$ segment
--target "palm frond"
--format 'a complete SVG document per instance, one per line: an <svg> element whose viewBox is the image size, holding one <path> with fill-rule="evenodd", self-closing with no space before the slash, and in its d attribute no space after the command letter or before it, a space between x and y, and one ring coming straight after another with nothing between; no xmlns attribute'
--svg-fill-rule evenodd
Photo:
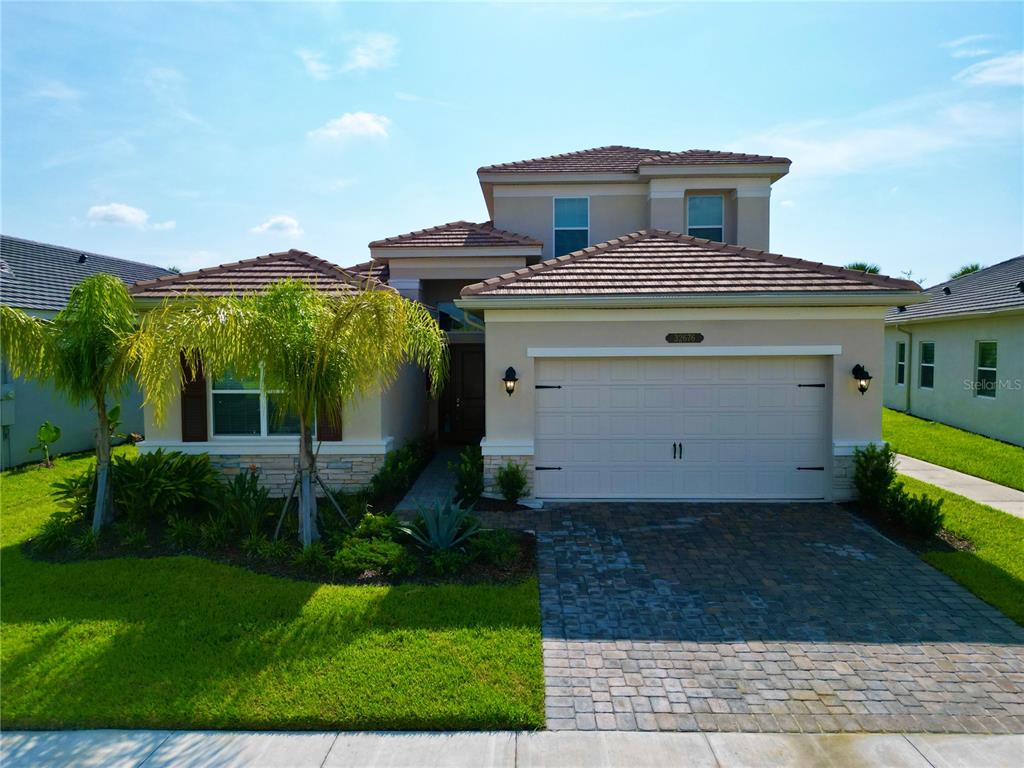
<svg viewBox="0 0 1024 768"><path fill-rule="evenodd" d="M39 380L49 379L52 375L52 358L53 332L51 323L29 315L22 310L4 305L0 305L0 351L12 374L16 376Z"/></svg>

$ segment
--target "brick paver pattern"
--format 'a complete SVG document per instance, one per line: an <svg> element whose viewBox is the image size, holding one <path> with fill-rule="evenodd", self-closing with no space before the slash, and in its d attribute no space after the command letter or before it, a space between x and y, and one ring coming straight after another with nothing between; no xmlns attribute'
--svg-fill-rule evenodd
<svg viewBox="0 0 1024 768"><path fill-rule="evenodd" d="M840 507L831 505L576 504L556 506L536 515L542 611L547 722L550 729L824 732L882 731L1024 733L1024 630L901 546L892 543Z"/></svg>

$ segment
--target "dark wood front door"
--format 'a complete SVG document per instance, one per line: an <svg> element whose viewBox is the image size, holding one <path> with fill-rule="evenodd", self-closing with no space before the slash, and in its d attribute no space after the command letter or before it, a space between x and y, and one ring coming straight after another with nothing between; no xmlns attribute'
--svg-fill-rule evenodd
<svg viewBox="0 0 1024 768"><path fill-rule="evenodd" d="M484 346L479 344L454 344L449 347L451 367L448 383L440 401L440 426L441 438L448 442L466 444L479 442L484 434Z"/></svg>

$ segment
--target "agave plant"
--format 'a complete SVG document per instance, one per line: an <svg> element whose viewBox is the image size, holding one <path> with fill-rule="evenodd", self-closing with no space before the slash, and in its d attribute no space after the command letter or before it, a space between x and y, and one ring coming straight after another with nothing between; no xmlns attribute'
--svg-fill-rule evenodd
<svg viewBox="0 0 1024 768"><path fill-rule="evenodd" d="M478 521L471 515L472 507L464 508L450 500L436 502L434 508L419 508L419 519L411 525L400 526L399 530L405 532L424 548L433 552L451 550L475 535L480 529Z"/></svg>

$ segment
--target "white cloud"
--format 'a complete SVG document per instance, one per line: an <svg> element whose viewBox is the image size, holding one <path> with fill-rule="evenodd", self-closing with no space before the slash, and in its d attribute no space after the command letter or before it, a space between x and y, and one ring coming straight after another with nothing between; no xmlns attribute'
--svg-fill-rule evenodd
<svg viewBox="0 0 1024 768"><path fill-rule="evenodd" d="M345 114L329 121L322 126L308 133L310 138L328 140L341 140L353 137L371 137L388 138L391 120L385 116L366 112L354 112Z"/></svg>
<svg viewBox="0 0 1024 768"><path fill-rule="evenodd" d="M331 69L329 65L323 61L323 54L319 52L313 51L306 49L299 49L295 53L302 61L309 75L315 79L320 80L324 80L328 79L331 73Z"/></svg>
<svg viewBox="0 0 1024 768"><path fill-rule="evenodd" d="M167 220L169 221L154 223L152 227L154 231L165 231L172 230L176 228L176 220Z"/></svg>
<svg viewBox="0 0 1024 768"><path fill-rule="evenodd" d="M149 215L145 210L121 203L111 203L104 205L99 205L90 207L87 214L87 219L94 224L102 223L123 225L143 229L147 226Z"/></svg>
<svg viewBox="0 0 1024 768"><path fill-rule="evenodd" d="M341 71L350 71L386 68L393 64L398 51L398 39L392 35L381 33L369 33L354 37L354 45L348 50L348 58Z"/></svg>
<svg viewBox="0 0 1024 768"><path fill-rule="evenodd" d="M74 88L59 80L47 80L33 93L36 98L70 104L77 103L82 97L82 92Z"/></svg>
<svg viewBox="0 0 1024 768"><path fill-rule="evenodd" d="M958 49L968 45L974 44L993 39L995 35L987 34L971 34L950 41L942 42L941 47L949 49Z"/></svg>
<svg viewBox="0 0 1024 768"><path fill-rule="evenodd" d="M987 55L992 54L992 49L984 48L961 48L952 52L951 54L953 58L976 58Z"/></svg>
<svg viewBox="0 0 1024 768"><path fill-rule="evenodd" d="M973 64L955 75L954 79L969 85L991 85L1024 86L1024 52L1017 51Z"/></svg>
<svg viewBox="0 0 1024 768"><path fill-rule="evenodd" d="M193 113L187 106L187 100L185 92L186 78L181 72L173 68L165 67L155 67L148 70L142 78L143 85L149 90L160 105L172 116L183 121L197 125L206 126L205 121Z"/></svg>
<svg viewBox="0 0 1024 768"><path fill-rule="evenodd" d="M271 217L261 224L251 229L250 232L257 234L262 234L267 233L289 237L299 237L304 233L298 222L294 217L287 215L276 215Z"/></svg>

